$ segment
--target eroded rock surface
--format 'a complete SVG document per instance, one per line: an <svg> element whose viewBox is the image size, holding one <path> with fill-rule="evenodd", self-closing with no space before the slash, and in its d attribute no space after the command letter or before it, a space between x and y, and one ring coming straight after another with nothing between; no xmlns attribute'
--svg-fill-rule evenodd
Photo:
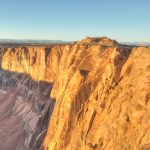
<svg viewBox="0 0 150 150"><path fill-rule="evenodd" d="M60 62L58 70L52 91L51 96L56 99L56 103L52 117L49 125L49 129L44 144L44 150L119 150L133 150L146 149L150 142L150 74L150 48L142 47L134 48L131 52L130 49L123 49L115 45L99 44L100 42L96 44L89 44L89 38L76 44L69 48L65 55L62 56ZM92 41L96 42L98 40L93 39Z"/></svg>
<svg viewBox="0 0 150 150"><path fill-rule="evenodd" d="M40 148L47 130L48 121L51 114L49 110L50 110L50 101L52 106L53 105L49 97L49 93L51 88L51 84L44 82L40 82L38 83L32 80L28 75L10 72L8 71L0 70L0 149L3 150L39 150Z"/></svg>
<svg viewBox="0 0 150 150"><path fill-rule="evenodd" d="M48 130L43 144L42 149L47 150L147 150L150 146L150 93L150 47L137 47L133 49L130 47L121 47L116 41L106 38L92 38L88 37L73 44L49 46L51 47L35 46L2 49L2 68L11 71L31 75L32 81L37 85L30 90L29 85L26 92L25 87L12 89L17 92L15 97L10 87L6 90L4 85L1 91L2 95L1 101L3 105L8 107L7 104L12 103L10 110L15 110L13 115L19 112L14 124L18 124L17 132L9 130L18 135L11 134L20 139L18 147L24 145L23 149L29 149L25 146L34 145L39 139L38 150L41 147L42 135L38 133L46 133L46 123L42 120L50 120ZM54 84L51 91L49 85L41 88L40 92L35 96L38 85L42 82ZM54 109L48 107L51 98L55 103ZM20 77L17 88L21 85L26 85ZM32 108L29 115L25 115L30 105ZM6 110L1 109L1 118ZM12 97L11 100L4 98L5 96ZM6 113L6 120L11 117ZM8 82L10 84L14 87L14 82ZM40 119L41 113L46 115ZM11 146L6 143L5 146ZM53 110L52 117L50 114ZM3 83L6 80L2 79ZM50 100L47 96L50 95ZM30 93L32 98L29 97ZM20 97L18 100L18 94ZM7 99L5 103L4 99ZM49 115L47 114L49 109ZM40 98L45 96L45 98Z"/></svg>

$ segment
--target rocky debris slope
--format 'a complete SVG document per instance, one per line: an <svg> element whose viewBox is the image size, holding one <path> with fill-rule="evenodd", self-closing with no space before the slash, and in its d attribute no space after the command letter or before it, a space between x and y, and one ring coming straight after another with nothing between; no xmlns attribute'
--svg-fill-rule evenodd
<svg viewBox="0 0 150 150"><path fill-rule="evenodd" d="M7 71L1 69L0 72L0 149L3 150L39 150L43 141L44 136L45 136L50 115L50 102L49 93L51 89L51 85L47 83L43 82L38 83L34 81L28 76L24 74L15 73ZM51 101L51 107L53 105Z"/></svg>
<svg viewBox="0 0 150 150"><path fill-rule="evenodd" d="M43 150L140 150L146 150L150 148L150 113L149 109L150 89L150 47L137 47L132 50L127 47L120 47L116 41L104 37L102 38L92 38L88 37L73 44L50 46L52 47L45 47L35 46L1 49L2 53L2 67L3 69L16 72L29 74L35 82L45 82L54 83L52 89L50 96L56 102L50 121L47 133L43 145ZM45 104L47 100L43 102L42 99L39 101ZM40 92L41 94L46 90L44 89ZM35 140L30 143L34 144ZM25 136L23 137L29 139Z"/></svg>

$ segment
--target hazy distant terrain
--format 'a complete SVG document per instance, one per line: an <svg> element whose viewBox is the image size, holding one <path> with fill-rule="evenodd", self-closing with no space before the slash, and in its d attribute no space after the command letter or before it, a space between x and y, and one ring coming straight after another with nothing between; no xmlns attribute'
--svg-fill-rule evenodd
<svg viewBox="0 0 150 150"><path fill-rule="evenodd" d="M142 45L146 46L150 46L150 42L120 42L120 44L131 45L142 46Z"/></svg>
<svg viewBox="0 0 150 150"><path fill-rule="evenodd" d="M12 39L0 39L0 43L46 43L50 44L53 43L65 43L68 41L56 40L39 40L27 39L23 40L22 38L22 40Z"/></svg>
<svg viewBox="0 0 150 150"><path fill-rule="evenodd" d="M10 39L0 39L0 47L12 47L16 46L14 47L19 46L25 46L30 45L28 46L33 45L31 46L35 45L39 45L41 46L44 45L42 46L48 45L59 44L63 44L70 43L70 41L53 40L31 40L33 39L29 40L24 40Z"/></svg>
<svg viewBox="0 0 150 150"><path fill-rule="evenodd" d="M0 46L3 45L9 44L12 45L16 45L14 44L19 45L27 45L25 44L34 45L42 45L57 44L64 44L73 42L75 41L70 41L54 40L39 40L27 39L23 40L22 38L22 40L12 39L0 39ZM150 44L150 42L119 42L119 44L125 45L129 45L134 46L132 45L139 46L143 46L141 45L145 46L149 46Z"/></svg>

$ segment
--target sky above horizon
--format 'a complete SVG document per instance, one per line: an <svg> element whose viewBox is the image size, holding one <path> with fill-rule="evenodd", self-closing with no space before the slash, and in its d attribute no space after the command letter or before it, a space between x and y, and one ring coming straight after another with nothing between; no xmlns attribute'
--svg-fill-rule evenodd
<svg viewBox="0 0 150 150"><path fill-rule="evenodd" d="M38 39L61 40L79 40L87 36L97 37L106 36L115 39L119 41L130 42L134 41L143 42L150 42L150 0L0 0L0 39Z"/></svg>

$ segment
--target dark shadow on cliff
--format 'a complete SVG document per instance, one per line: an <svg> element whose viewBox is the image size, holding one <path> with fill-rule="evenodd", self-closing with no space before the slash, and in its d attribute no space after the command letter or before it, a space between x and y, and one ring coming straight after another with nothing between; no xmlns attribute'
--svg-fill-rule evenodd
<svg viewBox="0 0 150 150"><path fill-rule="evenodd" d="M13 132L14 126L14 125L18 127L17 128L18 132L21 128L23 130L17 134L20 134L15 138L14 145L18 138L20 137L20 139L24 140L24 145L22 145L22 143L18 141L17 145L18 146L13 149L10 144L11 150L15 150L16 148L21 147L25 149L26 150L30 149L39 150L42 144L47 131L49 120L52 114L55 103L55 101L50 99L50 94L52 87L53 84L51 83L46 82L42 81L37 82L33 80L32 79L29 75L21 73L12 72L1 69L0 70L0 103L1 107L0 114L0 127L3 132L3 130L5 131L1 125L6 125L10 124L10 126L7 130L8 133L14 132L11 136L8 134L5 135L5 137L0 133L0 141L2 136L2 138L3 138L7 138L6 142L0 143L0 147L5 148L7 147L8 143L8 141L14 141L10 138L14 135L16 136L14 130ZM19 121L13 124L14 120L19 117Z"/></svg>

